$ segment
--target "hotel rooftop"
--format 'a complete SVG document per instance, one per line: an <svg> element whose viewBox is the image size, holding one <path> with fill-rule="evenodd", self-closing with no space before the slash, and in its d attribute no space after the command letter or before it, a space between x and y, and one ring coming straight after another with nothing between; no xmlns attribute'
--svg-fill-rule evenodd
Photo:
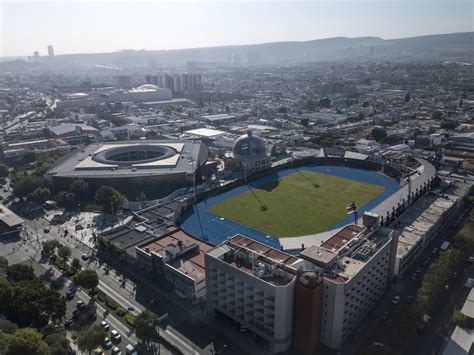
<svg viewBox="0 0 474 355"><path fill-rule="evenodd" d="M254 276L274 286L281 286L286 285L294 279L300 259L291 255L265 245L241 235L237 235L227 240L208 252L207 254L224 262L244 272Z"/></svg>

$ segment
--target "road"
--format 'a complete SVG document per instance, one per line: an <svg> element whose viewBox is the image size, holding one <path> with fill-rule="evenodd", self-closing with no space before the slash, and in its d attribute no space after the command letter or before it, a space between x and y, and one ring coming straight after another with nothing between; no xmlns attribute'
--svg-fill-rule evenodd
<svg viewBox="0 0 474 355"><path fill-rule="evenodd" d="M451 225L445 225L438 235L427 247L401 279L397 281L372 310L368 318L361 323L359 327L360 331L356 331L343 346L342 353L347 354L356 354L361 353L368 348L375 342L384 344L390 348L393 341L394 324L392 324L392 317L393 311L407 301L408 296L415 296L422 282L423 276L438 254L433 254L432 249L441 245L443 241L454 235L462 226L462 221L458 219ZM432 322L422 334L414 334L406 338L403 344L396 344L398 348L392 349L402 353L431 354L437 353L441 348L445 338L450 334L449 326L454 308L461 303L465 297L463 288L465 273L460 273L450 284L451 290L444 295L446 302L437 314L432 314ZM392 303L392 298L397 295L401 298L400 304L396 305ZM422 270L414 277L417 268ZM387 311L388 315L384 320L383 314Z"/></svg>
<svg viewBox="0 0 474 355"><path fill-rule="evenodd" d="M240 354L245 353L262 354L262 344L247 334L240 334L236 326L218 326L207 320L203 310L195 311L196 307L184 306L178 303L175 295L154 285L150 280L129 267L124 269L125 276L113 268L113 263L108 261L108 266L95 258L93 250L79 240L74 239L73 235L81 236L83 231L76 233L70 231L66 237L62 236L65 226L61 225L61 231L55 226L51 226L45 218L38 218L36 222L30 221L25 224L25 229L30 239L37 249L35 253L39 253L41 242L48 239L58 239L61 243L69 245L72 250L71 259L76 258L80 260L84 267L96 270L100 280L99 289L113 298L125 308L133 307L132 314L137 314L145 308L150 309L160 317L166 314L170 316L161 325L161 335L180 349L184 354L209 354L220 349L225 348L222 354ZM84 253L94 256L85 262L81 257ZM50 233L44 233L45 226L49 229ZM73 231L73 224L67 228ZM50 211L51 215L58 212Z"/></svg>
<svg viewBox="0 0 474 355"><path fill-rule="evenodd" d="M41 277L45 282L50 283L56 279L61 286L60 292L65 296L68 289L71 285L71 281L66 278L55 268L49 265L47 260L41 255L42 241L49 239L54 239L54 233L44 233L43 228L43 224L39 222L28 221L25 225L25 229L29 235L29 238L22 238L12 235L7 235L2 237L0 247L0 256L6 257L10 264L19 263L27 263L33 266L37 275ZM110 330L115 329L121 334L122 338L121 342L117 345L125 355L125 345L130 344L135 345L138 341L131 330L120 321L112 314L107 314L105 309L99 304L97 304L96 315L96 320L92 322L80 322L83 327L93 323L98 324L105 319L110 325ZM74 298L67 302L67 306L66 319L71 318L73 312L76 308L76 303L79 299L88 304L91 298L80 289L77 289ZM81 261L82 250L76 247L72 251L72 257L78 257ZM167 355L172 353L171 352L162 347L160 352ZM76 330L80 327L73 325L71 330ZM38 232L38 239L36 239L36 229ZM37 225L35 230L34 224ZM109 349L106 353L110 353Z"/></svg>

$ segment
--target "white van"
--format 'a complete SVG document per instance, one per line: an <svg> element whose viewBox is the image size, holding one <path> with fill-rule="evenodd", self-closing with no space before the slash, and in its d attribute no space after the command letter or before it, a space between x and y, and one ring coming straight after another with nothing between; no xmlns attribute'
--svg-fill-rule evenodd
<svg viewBox="0 0 474 355"><path fill-rule="evenodd" d="M126 354L129 355L138 355L138 353L134 347L130 344L129 343L126 347Z"/></svg>

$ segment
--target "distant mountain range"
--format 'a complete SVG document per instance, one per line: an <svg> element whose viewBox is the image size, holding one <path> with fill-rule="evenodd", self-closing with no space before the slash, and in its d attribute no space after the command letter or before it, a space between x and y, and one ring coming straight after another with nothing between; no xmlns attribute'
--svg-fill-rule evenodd
<svg viewBox="0 0 474 355"><path fill-rule="evenodd" d="M79 54L59 55L52 58L46 57L40 57L38 62L63 62L71 64L88 65L105 65L122 67L142 65L195 62L204 62L251 63L255 64L264 63L295 63L328 60L361 60L374 59L421 58L425 57L429 58L444 57L459 54L472 57L474 49L474 32L432 35L398 39L385 40L377 37L361 37L355 38L339 37L307 41L276 42L250 45L241 45L171 50L143 50L139 51L129 50L110 53Z"/></svg>

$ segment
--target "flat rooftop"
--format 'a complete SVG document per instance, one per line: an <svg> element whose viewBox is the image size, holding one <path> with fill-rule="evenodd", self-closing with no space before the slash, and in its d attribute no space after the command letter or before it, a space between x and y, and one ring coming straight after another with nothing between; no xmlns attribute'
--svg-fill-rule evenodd
<svg viewBox="0 0 474 355"><path fill-rule="evenodd" d="M5 206L1 204L0 209L0 221L1 221L10 228L13 228L18 226L25 222L25 220L13 212Z"/></svg>
<svg viewBox="0 0 474 355"><path fill-rule="evenodd" d="M358 236L362 232L364 228L360 226L356 225L348 225L340 230L321 245L321 247L325 248L329 250L332 250L336 252L354 238Z"/></svg>
<svg viewBox="0 0 474 355"><path fill-rule="evenodd" d="M210 250L207 254L224 262L243 272L260 279L274 286L283 286L287 285L295 278L296 272L296 264L301 260L291 255L257 242L247 237L240 235L236 235L214 248Z"/></svg>
<svg viewBox="0 0 474 355"><path fill-rule="evenodd" d="M206 128L197 128L199 129L188 130L184 132L194 136L196 136L210 138L215 138L226 134L226 132L218 130Z"/></svg>
<svg viewBox="0 0 474 355"><path fill-rule="evenodd" d="M439 196L434 194L427 194L413 204L399 219L397 229L401 230L401 234L399 238L397 249L397 257L402 258L409 254L418 244L432 228L432 227L443 215L447 211L456 204L458 199L456 196L448 195Z"/></svg>
<svg viewBox="0 0 474 355"><path fill-rule="evenodd" d="M166 264L184 274L197 281L203 278L205 273L205 267L204 254L213 248L213 246L191 236L179 228L173 226L167 228L167 232L162 236L146 242L136 247L138 249L143 252L148 254L155 253L164 256L166 252L166 248L170 246L175 247L182 244L183 249L190 248L190 250L180 255L166 263Z"/></svg>

